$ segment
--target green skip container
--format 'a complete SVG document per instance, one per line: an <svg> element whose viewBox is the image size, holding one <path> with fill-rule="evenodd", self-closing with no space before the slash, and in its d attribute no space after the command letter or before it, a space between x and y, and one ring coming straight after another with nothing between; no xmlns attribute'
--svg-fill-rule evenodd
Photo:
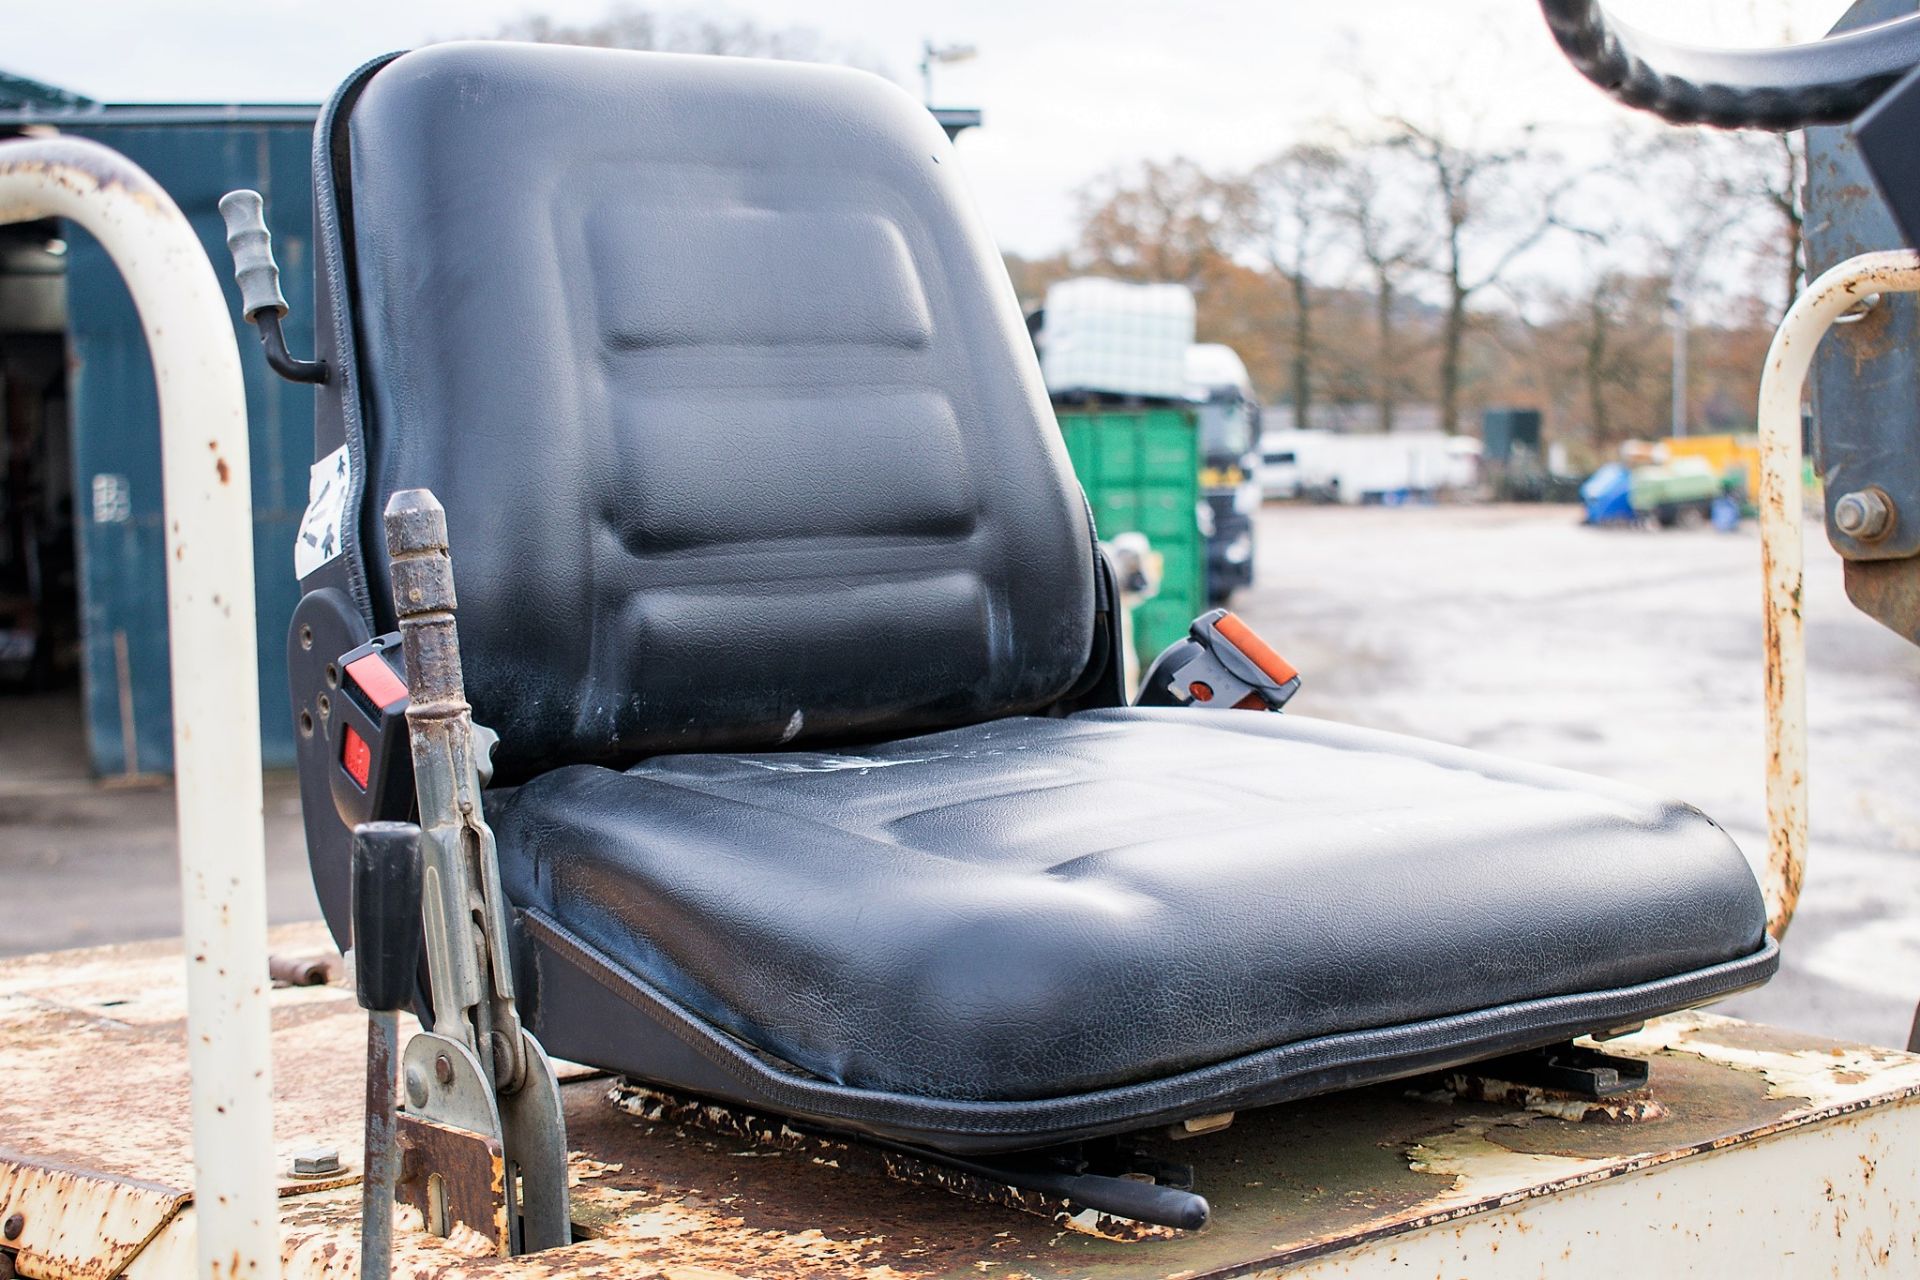
<svg viewBox="0 0 1920 1280"><path fill-rule="evenodd" d="M1060 404L1054 407L1072 464L1091 506L1098 536L1105 540L1126 532L1141 532L1164 561L1159 593L1134 610L1134 645L1143 668L1167 646L1185 636L1192 621L1205 610L1206 546L1198 523L1200 456L1196 419L1190 410L1176 406L1117 407Z"/></svg>

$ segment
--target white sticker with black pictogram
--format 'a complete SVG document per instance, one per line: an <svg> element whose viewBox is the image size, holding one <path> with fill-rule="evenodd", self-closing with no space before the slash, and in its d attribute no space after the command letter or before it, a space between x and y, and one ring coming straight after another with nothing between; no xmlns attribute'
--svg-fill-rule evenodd
<svg viewBox="0 0 1920 1280"><path fill-rule="evenodd" d="M294 560L297 579L303 579L339 555L342 520L351 478L351 467L347 449L344 445L314 464L310 471L309 500L296 537Z"/></svg>

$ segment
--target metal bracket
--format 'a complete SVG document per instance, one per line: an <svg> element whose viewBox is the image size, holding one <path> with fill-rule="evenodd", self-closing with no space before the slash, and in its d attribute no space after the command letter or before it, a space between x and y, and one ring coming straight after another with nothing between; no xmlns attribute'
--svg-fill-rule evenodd
<svg viewBox="0 0 1920 1280"><path fill-rule="evenodd" d="M508 1182L504 1152L498 1139L456 1126L447 1125L403 1112L398 1118L396 1137L402 1154L401 1173L396 1189L398 1202L419 1209L428 1232L444 1237L462 1225L493 1241L499 1256L509 1256L511 1249L511 1218L504 1193Z"/></svg>
<svg viewBox="0 0 1920 1280"><path fill-rule="evenodd" d="M1474 1075L1565 1093L1593 1101L1647 1088L1650 1077L1650 1064L1642 1059L1628 1058L1570 1042L1488 1060L1464 1069Z"/></svg>
<svg viewBox="0 0 1920 1280"><path fill-rule="evenodd" d="M800 1120L763 1116L718 1102L683 1096L655 1086L625 1079L616 1081L607 1097L616 1107L645 1122L695 1128L770 1149L802 1152L818 1163L879 1173L900 1181L937 1187L966 1198L1004 1206L1050 1219L1064 1229L1116 1240L1159 1238L1204 1227L1211 1215L1207 1199L1195 1193L1192 1166L1163 1161L1121 1139L998 1156L965 1157L875 1137L861 1137L818 1129Z"/></svg>
<svg viewBox="0 0 1920 1280"><path fill-rule="evenodd" d="M1914 643L1920 644L1920 467L1915 461L1920 439L1920 301L1909 292L1866 293L1852 323L1836 324L1814 355L1812 393L1816 464L1824 482L1827 539L1845 560L1846 592L1856 607ZM1877 192L1870 162L1876 147L1896 157L1908 138L1903 129L1871 128L1863 118L1860 129L1829 125L1806 130L1805 253L1809 281L1861 253L1900 248L1905 238L1887 201ZM1832 29L1837 33L1914 14L1915 0L1858 0Z"/></svg>
<svg viewBox="0 0 1920 1280"><path fill-rule="evenodd" d="M461 1040L424 1031L409 1041L403 1053L403 1078L408 1108L400 1120L400 1145L409 1154L400 1183L400 1199L420 1209L430 1231L443 1235L461 1223L495 1240L503 1257L569 1242L571 1234L566 1183L566 1148L559 1092L552 1068L538 1042L527 1034L523 1046L531 1062L526 1085L514 1093L495 1096L477 1057ZM497 1179L482 1156L488 1153L499 1164Z"/></svg>

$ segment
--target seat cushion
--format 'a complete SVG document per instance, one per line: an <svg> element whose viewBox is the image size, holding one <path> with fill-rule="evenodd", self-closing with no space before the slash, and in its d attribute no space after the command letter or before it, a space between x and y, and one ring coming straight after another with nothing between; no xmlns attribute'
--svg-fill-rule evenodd
<svg viewBox="0 0 1920 1280"><path fill-rule="evenodd" d="M1742 853L1697 809L1580 775L1295 716L1123 708L1058 719L1017 718L851 751L659 757L623 773L585 765L555 770L506 795L492 810L510 896L637 979L754 1047L835 1084L947 1099L1041 1099L1161 1077L1275 1046L1564 995L1633 987L1754 955L1764 946L1762 897ZM546 1008L542 1026L564 1024L566 1010Z"/></svg>

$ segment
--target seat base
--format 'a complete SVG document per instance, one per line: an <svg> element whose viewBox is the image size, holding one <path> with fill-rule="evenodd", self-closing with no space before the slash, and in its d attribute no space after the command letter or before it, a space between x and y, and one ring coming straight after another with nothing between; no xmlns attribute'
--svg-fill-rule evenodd
<svg viewBox="0 0 1920 1280"><path fill-rule="evenodd" d="M611 1089L608 1099L620 1110L649 1124L697 1130L772 1156L790 1151L837 1170L936 1188L961 1198L1036 1215L1065 1230L1120 1242L1167 1237L1206 1226L1212 1209L1197 1189L1193 1165L1156 1156L1145 1143L1125 1137L1003 1157L958 1157L925 1148L831 1132L624 1078Z"/></svg>
<svg viewBox="0 0 1920 1280"><path fill-rule="evenodd" d="M563 1021L535 1016L533 1028L550 1053L669 1087L790 1116L823 1126L958 1154L1029 1149L1154 1128L1198 1115L1247 1109L1402 1078L1612 1030L1732 995L1767 982L1779 965L1778 945L1769 938L1750 956L1647 983L1518 1002L1457 1015L1294 1042L1160 1078L1053 1098L995 1101L938 1099L841 1085L799 1071L715 1028L537 911L519 913L540 995L536 1010L565 1009Z"/></svg>

